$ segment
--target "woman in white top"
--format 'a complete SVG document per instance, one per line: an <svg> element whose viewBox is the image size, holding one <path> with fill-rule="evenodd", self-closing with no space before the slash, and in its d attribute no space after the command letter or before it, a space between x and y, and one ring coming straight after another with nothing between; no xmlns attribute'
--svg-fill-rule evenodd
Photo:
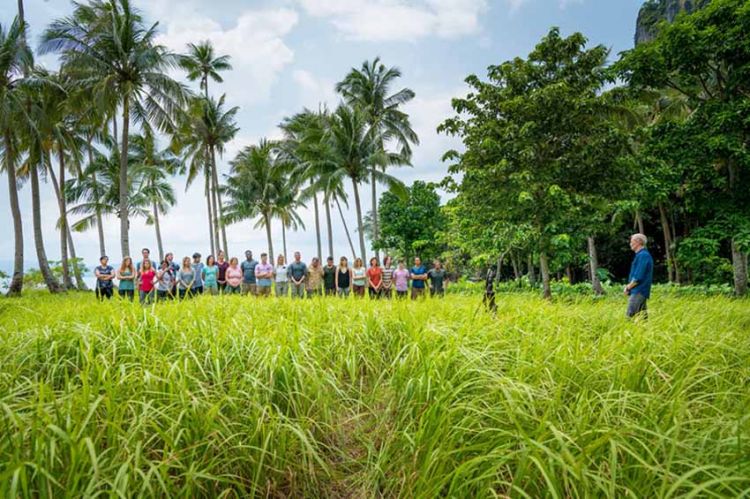
<svg viewBox="0 0 750 499"><path fill-rule="evenodd" d="M288 271L284 255L278 254L277 263L273 271L275 283L276 297L284 297L288 296Z"/></svg>
<svg viewBox="0 0 750 499"><path fill-rule="evenodd" d="M366 269L364 266L362 258L356 258L354 264L352 271L353 291L355 296L363 297L365 292L365 288L367 283L366 273Z"/></svg>

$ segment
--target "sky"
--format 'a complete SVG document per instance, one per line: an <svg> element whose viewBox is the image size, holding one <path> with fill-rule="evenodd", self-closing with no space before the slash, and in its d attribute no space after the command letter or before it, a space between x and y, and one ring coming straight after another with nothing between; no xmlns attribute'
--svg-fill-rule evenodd
<svg viewBox="0 0 750 499"><path fill-rule="evenodd" d="M379 56L386 65L399 67L403 74L393 90L410 87L417 95L405 108L420 139L410 166L390 171L409 186L414 180L441 181L448 169L440 159L447 150L461 148L459 140L436 133L437 125L452 115L451 98L466 95L465 78L472 73L484 78L487 67L519 56L524 58L552 26L559 26L564 36L580 30L592 44L602 44L611 49L611 58L632 47L637 13L643 0L209 0L131 0L149 23L158 22L158 42L176 52L184 52L187 43L210 40L218 53L230 55L233 70L224 74L224 84L210 83L209 91L215 97L226 94L227 105L240 107L237 119L240 130L219 161L220 174L228 172L228 163L243 147L257 143L262 138L280 138L278 123L305 107L316 108L322 103L333 109L339 101L333 86L352 68ZM178 203L162 218L161 226L165 249L180 257L198 251L207 256L209 249L206 204L200 180L186 191L184 178L176 177L172 180ZM25 0L26 19L30 26L31 44L35 47L46 24L73 11L70 0ZM240 257L247 248L257 255L267 247L265 229L255 229L253 220L227 227L229 254ZM60 257L59 237L55 227L59 213L51 184L42 184L42 220L47 256L54 261ZM0 238L0 269L7 271L13 256L13 236L6 178L0 182L0 226L5 237ZM306 229L286 234L288 254L298 249L307 261L317 252L313 209L301 211ZM29 184L20 187L21 208L24 216L25 261L28 267L36 267L32 228ZM137 219L131 221L131 251L137 255L144 246L157 251L154 228ZM78 255L93 269L99 257L97 231L73 234ZM119 223L116 217L105 218L106 252L119 263ZM336 256L350 253L340 217L333 217L334 249ZM0 24L8 26L16 12L16 0L0 0ZM55 55L38 56L37 63L54 70L58 65ZM281 251L281 227L273 225L274 252ZM351 230L356 227L353 204L344 214ZM324 257L328 247L321 206L321 225ZM362 210L370 210L371 202L367 188ZM185 80L184 75L175 71L174 77ZM351 234L357 248L357 234Z"/></svg>

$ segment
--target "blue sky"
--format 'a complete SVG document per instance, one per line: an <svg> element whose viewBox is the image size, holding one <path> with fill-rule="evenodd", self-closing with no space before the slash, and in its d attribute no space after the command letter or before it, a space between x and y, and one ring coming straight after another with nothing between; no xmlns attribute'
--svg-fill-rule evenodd
<svg viewBox="0 0 750 499"><path fill-rule="evenodd" d="M332 88L351 67L378 56L388 65L398 66L404 74L400 84L416 91L416 99L406 107L421 140L413 159L413 167L392 172L409 184L418 179L440 181L447 169L440 159L445 150L460 146L455 140L436 134L435 127L451 113L450 98L464 94L463 78L472 73L483 76L487 66L527 54L551 26L559 26L565 35L580 30L592 43L611 47L613 57L632 46L636 17L642 0L282 0L271 2L244 0L131 0L151 23L159 20L159 42L178 52L184 50L185 43L210 39L220 53L230 54L235 69L225 75L225 84L211 84L212 95L227 94L227 103L240 106L238 135L223 158L222 167L238 150L265 137L279 137L277 126L283 117L322 102L334 107L338 100ZM179 202L162 222L166 249L179 256L198 251L208 254L205 202L199 183L185 193L184 179L173 180ZM35 46L42 28L55 18L67 15L73 8L68 0L26 0L26 14ZM228 228L230 253L237 256L248 247L257 254L265 249L265 234L248 221ZM59 259L59 241L54 228L57 206L50 185L43 188L43 221L46 247L49 257ZM311 209L303 214L307 230L288 235L288 252L300 249L307 260L316 252L313 215ZM156 247L153 228L136 219L132 222L131 249L136 254L141 246ZM99 254L95 230L74 236L78 252L93 267ZM29 188L23 185L20 194L25 220L26 261L34 267ZM106 221L107 252L119 260L118 221L113 218ZM6 234L13 234L5 180L0 189L0 224ZM334 249L337 255L349 252L339 219L334 218ZM0 23L7 25L15 14L16 0L1 0ZM0 262L12 259L12 236L0 239ZM54 56L45 56L37 61L50 68L57 66ZM280 227L274 227L274 245L277 252L281 249ZM346 221L352 227L356 226L352 208Z"/></svg>

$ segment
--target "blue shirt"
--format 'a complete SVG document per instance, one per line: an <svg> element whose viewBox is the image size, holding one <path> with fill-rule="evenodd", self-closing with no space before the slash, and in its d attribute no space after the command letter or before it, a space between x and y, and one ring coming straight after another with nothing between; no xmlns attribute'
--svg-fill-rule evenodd
<svg viewBox="0 0 750 499"><path fill-rule="evenodd" d="M255 269L258 263L255 259L247 260L247 259L241 263L240 267L243 272L243 282L247 284L255 284L256 282Z"/></svg>
<svg viewBox="0 0 750 499"><path fill-rule="evenodd" d="M629 292L632 294L641 294L646 298L650 298L650 293L653 277L653 259L648 250L644 248L635 254L631 267L629 277L629 282L636 281L638 284Z"/></svg>
<svg viewBox="0 0 750 499"><path fill-rule="evenodd" d="M288 265L288 270L289 276L298 281L307 275L307 265L303 262L296 262L296 261Z"/></svg>
<svg viewBox="0 0 750 499"><path fill-rule="evenodd" d="M425 267L420 265L419 267L412 267L410 271L411 275L422 275L427 274ZM418 289L425 288L425 281L421 280L412 280L412 287Z"/></svg>
<svg viewBox="0 0 750 499"><path fill-rule="evenodd" d="M203 281L202 272L204 268L204 263L193 263L191 266L193 271L195 274L195 279L192 286L192 289L203 287Z"/></svg>

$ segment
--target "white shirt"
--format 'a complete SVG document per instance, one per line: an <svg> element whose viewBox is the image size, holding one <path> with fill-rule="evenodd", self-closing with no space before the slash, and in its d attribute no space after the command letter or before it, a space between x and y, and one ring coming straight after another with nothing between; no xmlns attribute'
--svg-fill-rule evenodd
<svg viewBox="0 0 750 499"><path fill-rule="evenodd" d="M277 265L274 269L275 282L284 283L288 281L287 265Z"/></svg>

